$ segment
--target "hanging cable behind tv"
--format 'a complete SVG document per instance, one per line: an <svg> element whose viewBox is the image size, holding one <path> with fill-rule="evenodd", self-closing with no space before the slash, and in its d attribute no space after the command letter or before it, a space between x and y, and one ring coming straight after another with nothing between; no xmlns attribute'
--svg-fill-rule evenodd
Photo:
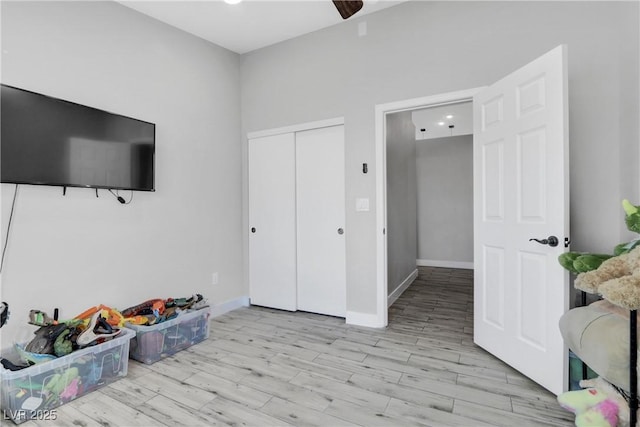
<svg viewBox="0 0 640 427"><path fill-rule="evenodd" d="M133 191L131 191L131 196L128 202L123 197L119 195L119 190L116 190L115 194L114 191L111 189L107 190L122 204L130 204L133 199Z"/></svg>
<svg viewBox="0 0 640 427"><path fill-rule="evenodd" d="M8 222L7 231L5 237L5 242L3 247L2 254L0 262L0 273L2 272L4 263L5 256L8 244L10 233L16 202L18 191L19 184L16 184L13 199L9 218Z"/></svg>

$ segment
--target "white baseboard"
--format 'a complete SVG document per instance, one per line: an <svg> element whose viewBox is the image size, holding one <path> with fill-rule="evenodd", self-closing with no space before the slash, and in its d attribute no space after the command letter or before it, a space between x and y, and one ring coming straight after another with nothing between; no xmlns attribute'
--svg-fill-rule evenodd
<svg viewBox="0 0 640 427"><path fill-rule="evenodd" d="M473 262L467 262L439 260L433 260L417 259L416 262L418 266L439 267L449 268L468 269L473 269L474 267Z"/></svg>
<svg viewBox="0 0 640 427"><path fill-rule="evenodd" d="M219 304L210 307L210 314L211 318L217 317L234 310L243 307L249 307L249 297L241 297Z"/></svg>
<svg viewBox="0 0 640 427"><path fill-rule="evenodd" d="M375 314L363 313L351 311L346 311L346 324L374 328L383 328L387 325L381 323L379 317Z"/></svg>
<svg viewBox="0 0 640 427"><path fill-rule="evenodd" d="M413 282L418 276L418 271L416 268L392 293L388 295L387 307L390 307L402 294Z"/></svg>

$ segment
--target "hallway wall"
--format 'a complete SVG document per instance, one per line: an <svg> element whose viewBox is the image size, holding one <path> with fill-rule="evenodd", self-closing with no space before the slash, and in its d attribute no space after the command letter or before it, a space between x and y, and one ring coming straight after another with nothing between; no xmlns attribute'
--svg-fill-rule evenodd
<svg viewBox="0 0 640 427"><path fill-rule="evenodd" d="M416 197L417 191L415 129L411 116L411 112L407 111L388 115L386 124L387 156L387 218L388 280L388 295L393 294L416 269L417 245L417 210Z"/></svg>
<svg viewBox="0 0 640 427"><path fill-rule="evenodd" d="M473 159L472 135L416 140L417 202L417 256L419 265L435 265L442 263L460 267L466 264L471 268L473 261Z"/></svg>

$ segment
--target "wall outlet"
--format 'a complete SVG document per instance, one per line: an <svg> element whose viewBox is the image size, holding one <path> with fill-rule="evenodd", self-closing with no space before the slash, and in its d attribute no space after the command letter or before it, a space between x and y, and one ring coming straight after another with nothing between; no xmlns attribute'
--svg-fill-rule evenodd
<svg viewBox="0 0 640 427"><path fill-rule="evenodd" d="M213 272L211 278L212 285L217 285L219 281L219 279L218 272Z"/></svg>

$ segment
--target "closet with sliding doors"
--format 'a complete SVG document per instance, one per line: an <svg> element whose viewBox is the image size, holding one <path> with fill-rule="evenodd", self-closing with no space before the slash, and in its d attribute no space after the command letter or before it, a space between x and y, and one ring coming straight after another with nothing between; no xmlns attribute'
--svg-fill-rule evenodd
<svg viewBox="0 0 640 427"><path fill-rule="evenodd" d="M249 213L249 275L251 304L292 311L298 310L342 317L346 316L345 200L344 124L334 120L325 122L272 131L256 132L249 135L248 145Z"/></svg>

